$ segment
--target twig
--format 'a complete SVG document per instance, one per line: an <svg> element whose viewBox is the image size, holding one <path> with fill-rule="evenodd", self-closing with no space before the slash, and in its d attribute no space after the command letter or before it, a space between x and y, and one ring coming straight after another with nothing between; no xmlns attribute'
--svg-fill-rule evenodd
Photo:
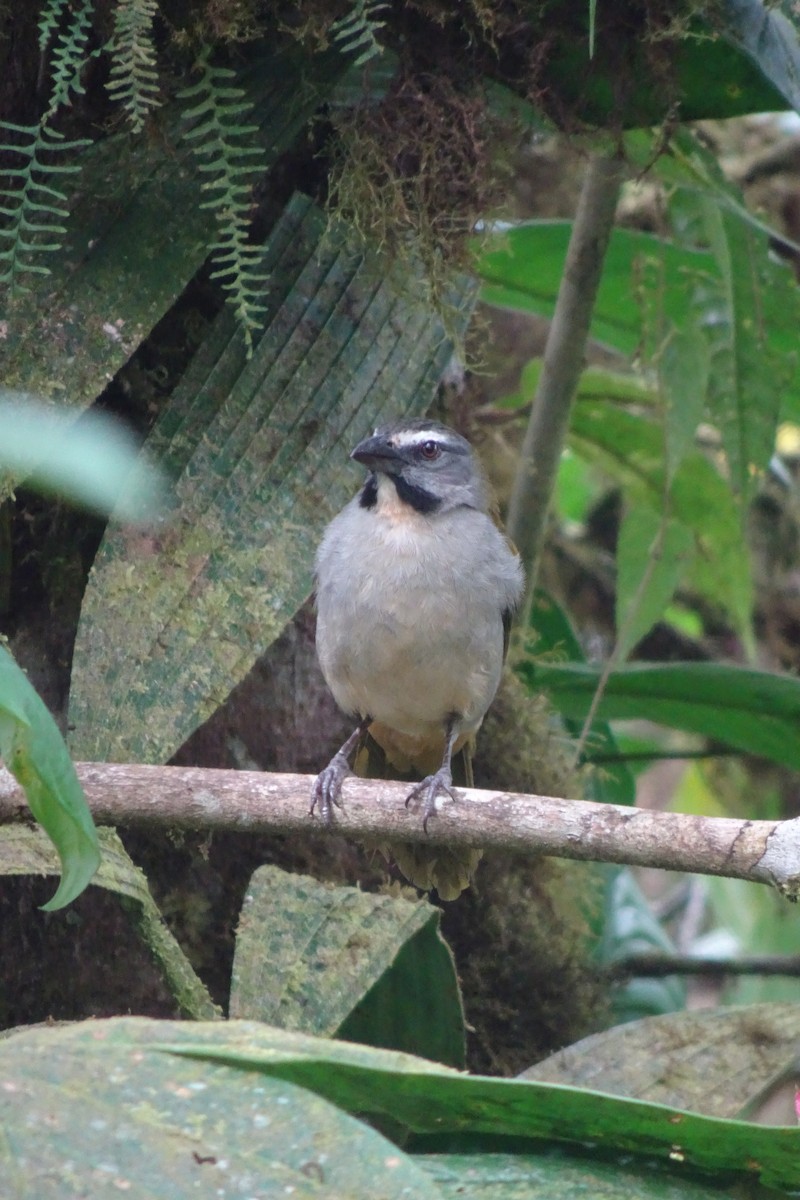
<svg viewBox="0 0 800 1200"><path fill-rule="evenodd" d="M592 315L608 242L611 235L624 168L622 159L598 155L590 159L578 205L558 296L545 350L542 371L526 431L508 517L508 534L518 547L527 570L529 604L535 585L537 568L546 527L547 515L568 427L570 410L584 362Z"/></svg>
<svg viewBox="0 0 800 1200"><path fill-rule="evenodd" d="M704 958L690 955L641 954L628 957L607 966L607 973L611 978L650 977L663 977L676 974L687 976L754 976L758 975L800 977L800 957L773 955L734 959Z"/></svg>
<svg viewBox="0 0 800 1200"><path fill-rule="evenodd" d="M463 789L458 803L445 803L424 834L419 815L404 806L408 784L351 778L345 782L343 802L331 831L309 815L310 776L180 767L86 763L76 766L95 819L102 824L160 826L207 830L306 834L336 832L353 837L503 849L575 859L612 862L747 879L773 885L791 900L800 897L800 818L783 821L755 821L678 814L533 795ZM23 794L11 775L0 767L0 822L7 823L29 818Z"/></svg>

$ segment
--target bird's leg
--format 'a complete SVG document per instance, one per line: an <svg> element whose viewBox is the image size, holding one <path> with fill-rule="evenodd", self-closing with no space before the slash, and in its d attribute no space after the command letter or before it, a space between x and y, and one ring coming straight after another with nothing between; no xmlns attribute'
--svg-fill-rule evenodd
<svg viewBox="0 0 800 1200"><path fill-rule="evenodd" d="M318 808L322 819L327 823L331 823L333 816L333 806L341 807L340 793L344 779L351 773L351 758L361 738L373 719L367 715L360 723L316 779L312 789L310 815Z"/></svg>
<svg viewBox="0 0 800 1200"><path fill-rule="evenodd" d="M436 800L439 794L446 794L455 802L458 798L458 793L452 783L451 759L454 745L458 736L458 725L459 719L457 714L450 714L445 725L445 749L442 764L436 773L427 777L414 787L407 797L405 802L407 807L418 800L422 799L423 829L427 833L428 820L437 813Z"/></svg>

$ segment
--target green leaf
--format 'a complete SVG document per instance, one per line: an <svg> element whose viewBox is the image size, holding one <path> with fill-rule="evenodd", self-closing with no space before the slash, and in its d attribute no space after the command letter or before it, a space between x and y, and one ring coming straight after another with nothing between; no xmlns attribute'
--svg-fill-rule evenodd
<svg viewBox="0 0 800 1200"><path fill-rule="evenodd" d="M671 517L694 533L698 551L689 569L689 583L716 605L725 606L744 640L750 644L753 591L752 574L747 549L742 540L740 508L729 487L705 456L695 451L685 456L673 478L669 493ZM662 512L667 484L662 431L651 419L605 404L580 402L574 406L570 442L577 454L612 475L626 490L626 498L631 505L644 503L658 514Z"/></svg>
<svg viewBox="0 0 800 1200"><path fill-rule="evenodd" d="M678 103L678 121L721 119L798 105L798 37L793 23L756 0L728 0L723 4L669 12L674 23L665 27L649 25L645 9L631 9L621 20L618 8L609 4L597 11L594 53L591 57L588 5L560 7L556 21L551 13L546 28L547 48L536 79L541 95L552 97L551 106L570 129L583 122L603 128L663 126Z"/></svg>
<svg viewBox="0 0 800 1200"><path fill-rule="evenodd" d="M617 635L616 650L623 660L661 618L683 573L686 562L693 552L694 540L691 531L678 522L661 517L651 509L639 506L629 508L622 521L618 537L617 556L616 623Z"/></svg>
<svg viewBox="0 0 800 1200"><path fill-rule="evenodd" d="M667 342L658 362L659 380L665 403L665 440L667 479L671 481L682 462L694 445L697 428L703 418L708 395L710 367L710 349L705 338L697 327L691 324L686 328L678 329Z"/></svg>
<svg viewBox="0 0 800 1200"><path fill-rule="evenodd" d="M175 1024L172 1039L163 1023L158 1038L148 1036L140 1023L138 1045L161 1045L167 1053L253 1070L303 1086L368 1120L391 1120L399 1135L408 1131L407 1149L419 1154L438 1149L453 1136L473 1142L479 1136L485 1149L499 1149L507 1137L582 1145L589 1141L596 1152L642 1154L666 1166L679 1160L682 1170L734 1171L761 1179L767 1186L796 1186L800 1181L800 1128L760 1126L741 1121L722 1120L651 1103L630 1100L576 1088L464 1075L407 1055L294 1035L294 1044L278 1041L274 1032L246 1023L230 1023L222 1033L220 1026ZM125 1038L124 1021L115 1021L112 1037Z"/></svg>
<svg viewBox="0 0 800 1200"><path fill-rule="evenodd" d="M727 1118L735 1118L746 1104L761 1092L766 1082L794 1059L800 1032L800 1005L785 1003L678 1013L648 1018L594 1034L528 1069L522 1077L545 1082L579 1086ZM762 887L760 893L767 896L772 894Z"/></svg>
<svg viewBox="0 0 800 1200"><path fill-rule="evenodd" d="M472 1153L467 1146L463 1153L419 1155L416 1159L446 1196L458 1200L574 1200L585 1197L594 1200L709 1200L725 1196L740 1200L741 1183L723 1183L717 1180L688 1178L685 1172L678 1174L654 1172L652 1165L624 1159L608 1162L594 1154L578 1153L570 1155L562 1149L545 1151L538 1154Z"/></svg>
<svg viewBox="0 0 800 1200"><path fill-rule="evenodd" d="M573 660L583 660L583 652L566 614L553 598L541 590L536 590L531 609L531 629L535 636L532 649L538 659L548 657L556 659L566 656ZM631 805L635 803L636 790L634 776L622 760L604 765L587 777L584 792L585 796L598 802ZM596 754L605 754L617 758L618 748L613 733L605 721L595 721L591 729L587 752L589 760ZM580 734L582 722L566 718L565 725L575 738ZM520 672L523 678L527 678L524 672Z"/></svg>
<svg viewBox="0 0 800 1200"><path fill-rule="evenodd" d="M178 1057L162 1051L183 1024L135 1019L91 1022L63 1029L39 1028L13 1034L0 1044L0 1119L4 1132L0 1156L4 1195L20 1200L91 1200L125 1193L140 1200L219 1200L220 1196L268 1200L338 1198L353 1200L441 1200L441 1193L430 1175L380 1133L301 1086L254 1071ZM248 1029L258 1041L262 1026L234 1021L231 1028ZM220 1031L225 1023L197 1024L198 1036L212 1027ZM290 1037L273 1030L272 1041Z"/></svg>
<svg viewBox="0 0 800 1200"><path fill-rule="evenodd" d="M4 1143L6 1178L11 1167L41 1172L33 1179L63 1178L47 1156L48 1148L68 1157L75 1171L97 1170L97 1162L115 1161L119 1177L138 1182L141 1196L180 1198L183 1194L208 1195L194 1166L211 1169L211 1187L244 1171L263 1172L268 1185L318 1158L320 1142L325 1148L324 1174L331 1196L427 1196L413 1175L414 1163L374 1133L349 1120L319 1126L328 1110L293 1090L298 1087L361 1117L390 1126L415 1154L441 1148L442 1139L460 1136L487 1149L508 1148L507 1137L526 1139L515 1146L530 1151L541 1141L582 1148L589 1141L595 1154L636 1154L642 1166L682 1181L689 1169L736 1173L778 1188L800 1184L800 1128L765 1126L704 1116L663 1105L551 1084L468 1076L409 1055L274 1030L253 1022L172 1022L118 1017L64 1028L21 1031L0 1044L0 1069L16 1089L0 1091L3 1127L15 1131ZM45 1097L51 1123L44 1141L39 1120ZM30 1197L58 1195L30 1188ZM285 1091L275 1090L268 1081L282 1081ZM371 1147L380 1150L381 1162L371 1157Z"/></svg>
<svg viewBox="0 0 800 1200"><path fill-rule="evenodd" d="M800 679L715 663L673 663L662 665L629 665L612 671L599 704L598 715L606 720L629 719L649 720L711 738L743 751L800 771ZM582 720L595 694L601 671L582 663L554 665L528 661L517 666L530 688L547 692L556 709L572 719Z"/></svg>
<svg viewBox="0 0 800 1200"><path fill-rule="evenodd" d="M97 832L102 858L91 883L119 895L135 928L151 954L182 1014L191 1019L212 1019L222 1015L166 924L151 894L144 874L132 862L115 831L109 828L102 828ZM14 825L0 826L0 875L53 875L59 872L58 858L52 844L40 829Z"/></svg>
<svg viewBox="0 0 800 1200"><path fill-rule="evenodd" d="M463 1017L453 959L439 932L440 911L425 901L412 902L394 896L367 894L356 888L329 886L307 876L291 874L267 865L256 871L249 882L237 933L230 1003L230 1016L256 1018L285 1029L340 1036L346 1039L398 1050L411 1050L452 1066L464 1066L464 1034Z"/></svg>
<svg viewBox="0 0 800 1200"><path fill-rule="evenodd" d="M5 647L0 646L0 756L24 790L33 815L46 832L56 849L61 863L61 880L53 898L42 907L49 911L64 907L83 891L97 870L100 860L96 829L73 765L57 727L45 705Z"/></svg>
<svg viewBox="0 0 800 1200"><path fill-rule="evenodd" d="M143 521L157 515L165 498L163 478L155 467L140 459L137 439L121 422L103 413L90 411L77 423L73 414L25 394L0 388L0 474L7 473L18 479L25 479L29 487L64 498L103 514L114 513L120 520ZM136 463L136 483L122 496L121 487Z"/></svg>
<svg viewBox="0 0 800 1200"><path fill-rule="evenodd" d="M734 488L745 498L750 498L773 453L782 393L797 384L797 356L796 345L787 353L777 344L775 334L786 329L787 318L795 331L800 313L796 284L787 266L770 261L767 239L750 228L736 216L706 200L702 204L705 230L720 271L725 319L713 330L712 347L714 351L710 380L710 418L721 432Z"/></svg>
<svg viewBox="0 0 800 1200"><path fill-rule="evenodd" d="M776 5L768 6L758 0L724 0L719 9L707 8L707 15L721 30L727 42L743 56L753 62L769 85L781 94L788 106L800 112L800 50L797 27ZM792 6L789 10L796 17L796 11Z"/></svg>
<svg viewBox="0 0 800 1200"><path fill-rule="evenodd" d="M214 235L214 216L200 206L202 179L189 149L179 146L180 104L164 108L160 136L134 139L124 134L109 138L80 155L81 181L71 209L67 235L61 249L49 256L50 277L32 284L30 294L3 308L3 386L55 399L76 412L92 403L202 266ZM288 148L329 90L343 65L337 54L317 55L312 68L305 57L285 48L257 55L243 78L270 166Z"/></svg>
<svg viewBox="0 0 800 1200"><path fill-rule="evenodd" d="M364 253L362 242L343 226L331 227L324 214L299 194L291 201L271 234L264 261L270 272L265 328L248 360L247 345L228 311L219 315L154 428L147 447L174 481L175 504L156 542L107 531L84 596L75 649L70 709L75 754L93 760L164 762L222 702L281 631L311 590L313 556L325 525L354 493L360 477L348 459L353 444L382 420L425 411L452 351L439 320L414 294L412 267L386 273L382 260ZM474 288L463 280L451 297L454 322L467 322Z"/></svg>
<svg viewBox="0 0 800 1200"><path fill-rule="evenodd" d="M687 249L653 235L630 230L616 229L611 236L592 318L591 336L630 357L640 348L644 325L643 308L647 287L656 287L659 309L665 324L680 327L684 322L688 298L693 287L701 284L716 271L714 259L707 250ZM481 297L485 303L551 318L563 271L572 225L564 221L535 221L522 224L490 240L478 259L475 270L482 282Z"/></svg>

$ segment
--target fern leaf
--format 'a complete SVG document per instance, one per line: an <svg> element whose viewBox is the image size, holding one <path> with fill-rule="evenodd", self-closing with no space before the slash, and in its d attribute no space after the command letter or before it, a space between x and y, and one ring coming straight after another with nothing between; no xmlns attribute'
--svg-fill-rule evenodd
<svg viewBox="0 0 800 1200"><path fill-rule="evenodd" d="M81 76L87 62L100 51L86 53L94 14L94 0L82 0L81 4L72 15L72 19L55 43L52 51L50 65L52 75L51 92L44 123L62 105L70 102L73 94L82 94L85 90Z"/></svg>
<svg viewBox="0 0 800 1200"><path fill-rule="evenodd" d="M54 33L59 26L63 15L69 5L69 0L48 0L39 16L38 26L40 51L44 53Z"/></svg>
<svg viewBox="0 0 800 1200"><path fill-rule="evenodd" d="M55 157L82 148L89 143L84 139L68 140L61 134L44 124L25 126L5 122L0 124L0 135L5 131L17 136L13 142L0 141L0 153L23 158L23 166L10 166L3 174L10 181L18 181L18 186L0 191L0 282L7 285L11 293L26 290L21 279L26 274L49 274L48 266L38 261L39 256L58 249L68 213L67 195L53 184L54 177L75 174L80 168L75 164L57 161Z"/></svg>
<svg viewBox="0 0 800 1200"><path fill-rule="evenodd" d="M331 24L331 32L342 53L357 54L353 65L360 66L384 52L377 36L378 32L387 23L377 18L377 13L389 7L385 0L354 0L349 13Z"/></svg>
<svg viewBox="0 0 800 1200"><path fill-rule="evenodd" d="M257 127L244 121L252 109L232 70L212 65L206 53L199 65L201 74L198 82L180 93L179 98L191 104L183 113L185 121L193 123L184 136L197 160L202 181L201 188L208 198L201 202L201 207L213 211L216 219L217 233L212 249L215 265L212 277L221 281L228 302L241 324L249 351L265 307L260 298L267 275L260 269L262 249L249 241L250 211L253 185L265 170L263 149L252 141L258 132Z"/></svg>
<svg viewBox="0 0 800 1200"><path fill-rule="evenodd" d="M157 0L117 0L113 35L106 48L112 54L112 62L107 90L114 101L121 103L126 111L133 131L138 132L143 128L146 117L152 109L160 104L159 87L155 48L153 42L153 25L157 12Z"/></svg>

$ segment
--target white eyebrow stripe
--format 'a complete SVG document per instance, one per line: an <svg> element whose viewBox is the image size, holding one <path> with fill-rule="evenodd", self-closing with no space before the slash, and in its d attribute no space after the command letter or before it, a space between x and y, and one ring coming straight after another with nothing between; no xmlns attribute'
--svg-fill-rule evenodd
<svg viewBox="0 0 800 1200"><path fill-rule="evenodd" d="M431 429L423 430L401 430L391 436L391 441L398 447L408 447L421 445L428 441L434 441L445 446L451 445L450 439L437 430Z"/></svg>

